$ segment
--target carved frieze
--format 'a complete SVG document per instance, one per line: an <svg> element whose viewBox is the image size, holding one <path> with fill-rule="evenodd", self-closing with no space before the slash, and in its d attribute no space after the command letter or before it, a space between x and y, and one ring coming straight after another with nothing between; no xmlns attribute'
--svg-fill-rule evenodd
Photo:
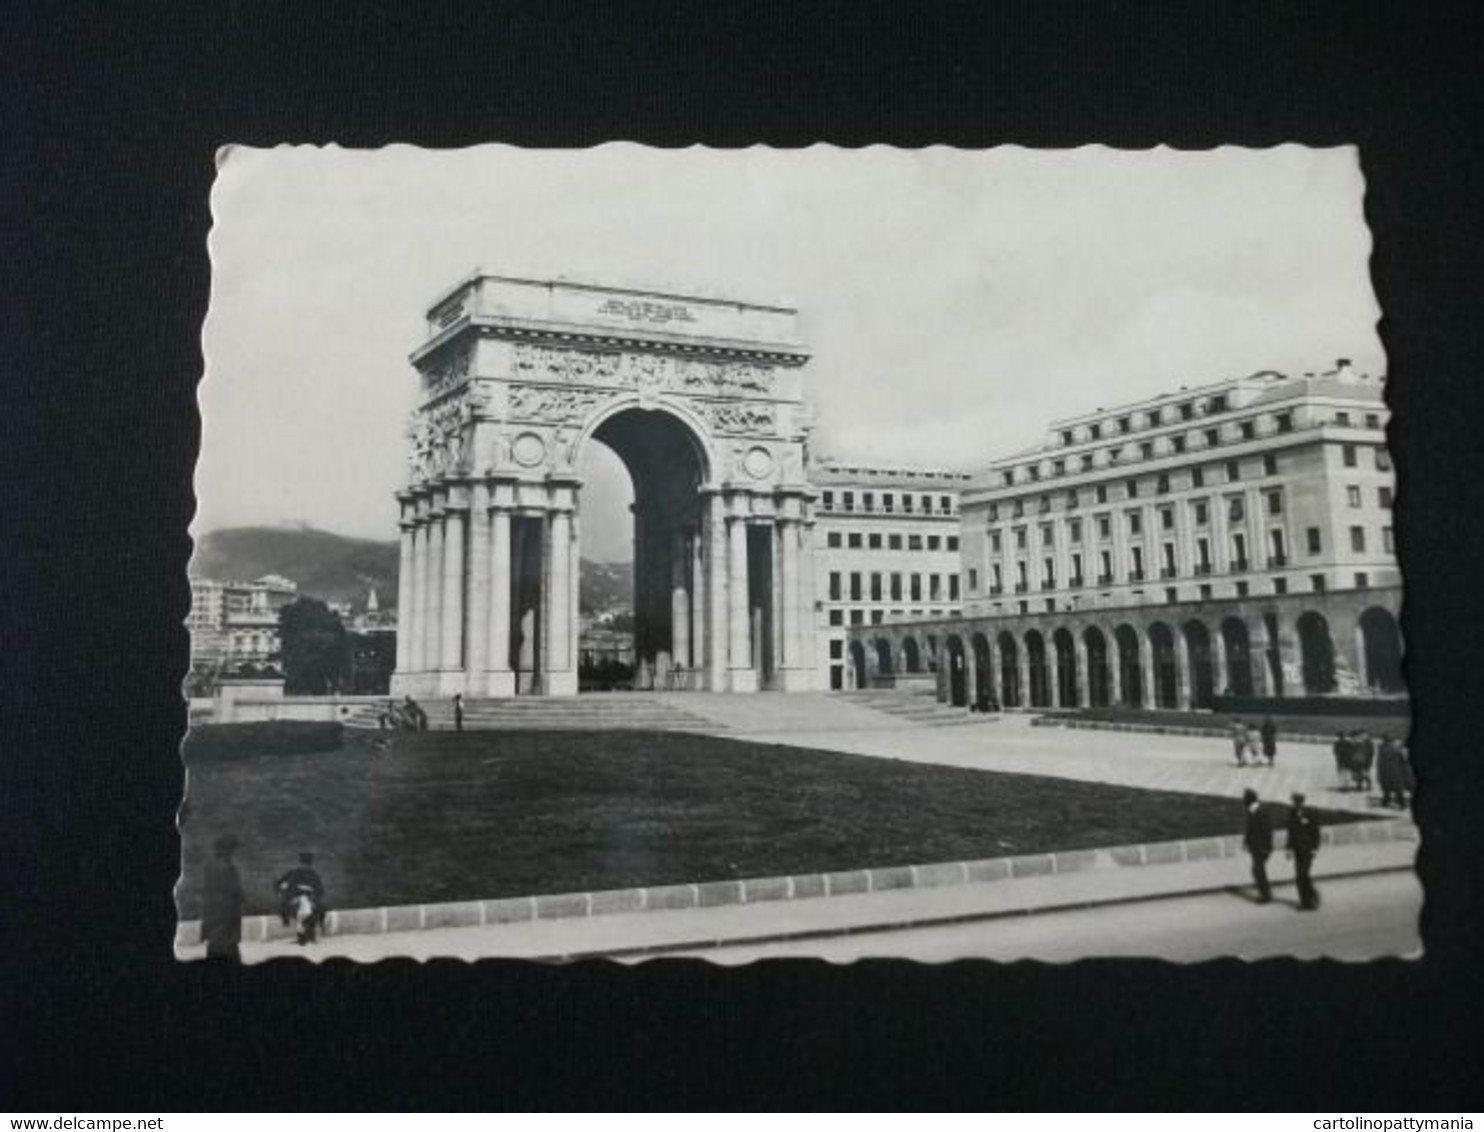
<svg viewBox="0 0 1484 1132"><path fill-rule="evenodd" d="M433 409L414 414L407 430L409 442L409 479L415 486L444 476L458 474L466 470L469 427L473 418L473 406L463 399L444 403Z"/></svg>
<svg viewBox="0 0 1484 1132"><path fill-rule="evenodd" d="M436 361L425 366L421 371L424 387L424 395L427 400L434 400L448 393L468 381L472 368L472 351L466 347L442 352Z"/></svg>
<svg viewBox="0 0 1484 1132"><path fill-rule="evenodd" d="M508 391L507 414L510 419L539 421L552 423L577 422L588 416L596 406L609 397L609 393L594 390L523 386L511 386Z"/></svg>
<svg viewBox="0 0 1484 1132"><path fill-rule="evenodd" d="M776 409L769 404L733 403L697 403L694 407L703 415L712 431L719 434L756 434L773 435L776 431Z"/></svg>
<svg viewBox="0 0 1484 1132"><path fill-rule="evenodd" d="M516 345L514 365L516 377L529 381L608 385L647 391L672 391L715 396L767 396L773 392L774 372L770 366L738 361L716 361L637 352L606 352L560 348L522 343Z"/></svg>

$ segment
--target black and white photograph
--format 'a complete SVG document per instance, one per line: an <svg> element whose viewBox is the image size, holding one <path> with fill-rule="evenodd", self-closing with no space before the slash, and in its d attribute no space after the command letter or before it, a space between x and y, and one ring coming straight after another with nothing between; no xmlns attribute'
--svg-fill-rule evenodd
<svg viewBox="0 0 1484 1132"><path fill-rule="evenodd" d="M1387 384L1356 148L1209 149L675 149L611 144L587 150L223 147L216 157L191 584L189 706L176 950L179 959L590 958L1009 960L1418 957L1416 850Z"/></svg>

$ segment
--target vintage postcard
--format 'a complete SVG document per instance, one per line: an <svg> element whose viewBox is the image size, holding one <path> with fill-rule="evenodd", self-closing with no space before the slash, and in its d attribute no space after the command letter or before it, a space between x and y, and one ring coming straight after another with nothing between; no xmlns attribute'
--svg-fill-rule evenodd
<svg viewBox="0 0 1484 1132"><path fill-rule="evenodd" d="M224 147L217 161L195 543L177 956L252 963L274 957L766 958L1018 959L1420 955L1407 691L1403 681L1386 376L1355 149L1176 150L659 150L616 143L580 151Z"/></svg>

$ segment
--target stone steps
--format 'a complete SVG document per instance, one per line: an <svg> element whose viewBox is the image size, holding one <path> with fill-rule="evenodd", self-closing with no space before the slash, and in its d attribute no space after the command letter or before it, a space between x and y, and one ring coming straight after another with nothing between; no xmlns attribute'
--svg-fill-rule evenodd
<svg viewBox="0 0 1484 1132"><path fill-rule="evenodd" d="M613 730L710 731L720 729L713 721L652 697L637 697L626 695L551 698L534 696L496 699L465 699L464 704L464 729L469 730ZM446 731L454 728L454 713L451 699L418 701L428 717L431 730ZM353 710L343 721L349 728L378 729L380 709L364 705Z"/></svg>
<svg viewBox="0 0 1484 1132"><path fill-rule="evenodd" d="M995 721L996 717L990 714L971 713L966 709L939 702L932 694L923 692L865 691L836 693L840 698L881 713L927 726L940 727L976 726Z"/></svg>

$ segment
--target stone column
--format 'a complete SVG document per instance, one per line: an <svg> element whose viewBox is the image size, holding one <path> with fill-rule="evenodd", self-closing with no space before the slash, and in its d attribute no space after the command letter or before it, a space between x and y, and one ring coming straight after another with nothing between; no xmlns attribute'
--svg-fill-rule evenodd
<svg viewBox="0 0 1484 1132"><path fill-rule="evenodd" d="M749 589L747 524L741 517L733 517L729 522L727 533L728 550L729 654L733 691L756 690L756 674L753 665Z"/></svg>
<svg viewBox="0 0 1484 1132"><path fill-rule="evenodd" d="M811 673L812 686L818 686L818 638L820 629L816 607L816 569L813 551L813 522L806 520L795 525L798 547L796 565L799 607L801 612L800 625L801 666ZM822 686L829 687L827 680Z"/></svg>
<svg viewBox="0 0 1484 1132"><path fill-rule="evenodd" d="M1265 624L1259 614L1254 627L1249 625L1249 663L1252 674L1253 693L1257 696L1269 696L1276 693L1271 680L1270 665L1268 653L1270 646L1276 646L1278 642L1270 642ZM1279 660L1281 665L1281 654Z"/></svg>
<svg viewBox="0 0 1484 1132"><path fill-rule="evenodd" d="M783 631L781 635L784 644L783 665L791 669L803 668L803 653L802 640L805 634L800 599L799 572L800 568L799 541L800 524L793 520L784 520L777 525L777 535L781 543L782 578L781 615Z"/></svg>
<svg viewBox="0 0 1484 1132"><path fill-rule="evenodd" d="M489 513L490 491L488 484L479 482L473 486L469 519L469 582L464 633L465 651L466 694L472 696L486 694L486 671L489 666L489 627L492 590L490 553L491 549L490 517Z"/></svg>
<svg viewBox="0 0 1484 1132"><path fill-rule="evenodd" d="M1116 637L1106 632L1104 635L1106 643L1105 660L1108 677L1108 693L1109 705L1114 707L1122 705L1122 688L1121 655Z"/></svg>
<svg viewBox="0 0 1484 1132"><path fill-rule="evenodd" d="M461 672L463 664L464 584L464 511L457 506L451 505L445 508L440 637L441 645L439 666L443 673L456 675ZM439 690L447 694L463 690L462 680L450 680L445 676Z"/></svg>
<svg viewBox="0 0 1484 1132"><path fill-rule="evenodd" d="M1157 705L1154 677L1153 646L1148 637L1147 626L1138 635L1138 646L1140 666L1141 707L1153 707Z"/></svg>
<svg viewBox="0 0 1484 1132"><path fill-rule="evenodd" d="M705 687L701 675L707 665L706 582L704 547L704 513L702 523L691 533L688 543L688 556L691 639L691 664L690 689L701 690Z"/></svg>
<svg viewBox="0 0 1484 1132"><path fill-rule="evenodd" d="M1061 674L1060 651L1056 645L1054 633L1048 632L1043 634L1046 652L1047 694L1048 707L1057 708L1062 707L1061 694Z"/></svg>
<svg viewBox="0 0 1484 1132"><path fill-rule="evenodd" d="M411 648L412 612L414 585L415 528L413 523L405 519L401 524L397 606L398 614L398 624L396 640L396 671L401 674L410 671Z"/></svg>
<svg viewBox="0 0 1484 1132"><path fill-rule="evenodd" d="M1074 674L1074 689L1076 700L1076 706L1091 707L1090 692L1090 681L1088 652L1085 638L1081 632L1073 632Z"/></svg>
<svg viewBox="0 0 1484 1132"><path fill-rule="evenodd" d="M1230 679L1225 638L1218 623L1216 632L1210 636L1215 694L1219 696L1225 695L1230 684Z"/></svg>
<svg viewBox="0 0 1484 1132"><path fill-rule="evenodd" d="M1017 658L1018 702L1017 706L1024 708L1032 704L1029 656L1029 650L1025 641L1022 637L1017 642L1016 656Z"/></svg>
<svg viewBox="0 0 1484 1132"><path fill-rule="evenodd" d="M671 643L672 663L688 670L693 666L690 651L690 610L689 577L692 565L686 534L678 530L672 537L671 573L671 616L672 636Z"/></svg>
<svg viewBox="0 0 1484 1132"><path fill-rule="evenodd" d="M409 670L420 673L427 670L426 643L427 635L428 591L427 581L430 529L424 503L419 503L417 516L414 520L413 575L409 622L410 637L409 646Z"/></svg>
<svg viewBox="0 0 1484 1132"><path fill-rule="evenodd" d="M425 584L427 595L427 611L423 669L430 672L436 671L441 661L442 619L442 583L444 563L444 514L442 500L435 501L436 511L430 516L428 562ZM429 690L436 686L436 679Z"/></svg>
<svg viewBox="0 0 1484 1132"><path fill-rule="evenodd" d="M1176 670L1176 707L1181 710L1190 710L1192 695L1192 680L1191 663L1187 638L1181 628L1177 626L1173 630L1173 647Z"/></svg>
<svg viewBox="0 0 1484 1132"><path fill-rule="evenodd" d="M971 634L966 634L960 638L963 642L963 651L962 656L965 697L967 705L971 709L977 704L978 686L978 668L976 652L973 646Z"/></svg>
<svg viewBox="0 0 1484 1132"><path fill-rule="evenodd" d="M486 691L493 696L508 696L514 694L514 676L510 663L510 653L513 585L511 514L508 508L496 505L491 514L490 563L491 589L488 610Z"/></svg>
<svg viewBox="0 0 1484 1132"><path fill-rule="evenodd" d="M729 548L723 497L714 492L703 497L705 557L707 576L705 591L706 602L707 686L711 691L725 691L730 689L728 635L730 597L728 587Z"/></svg>
<svg viewBox="0 0 1484 1132"><path fill-rule="evenodd" d="M543 690L546 694L576 694L575 670L572 664L574 645L571 620L571 513L562 507L549 512L547 520L548 538L547 569L545 573L547 630L542 660Z"/></svg>

